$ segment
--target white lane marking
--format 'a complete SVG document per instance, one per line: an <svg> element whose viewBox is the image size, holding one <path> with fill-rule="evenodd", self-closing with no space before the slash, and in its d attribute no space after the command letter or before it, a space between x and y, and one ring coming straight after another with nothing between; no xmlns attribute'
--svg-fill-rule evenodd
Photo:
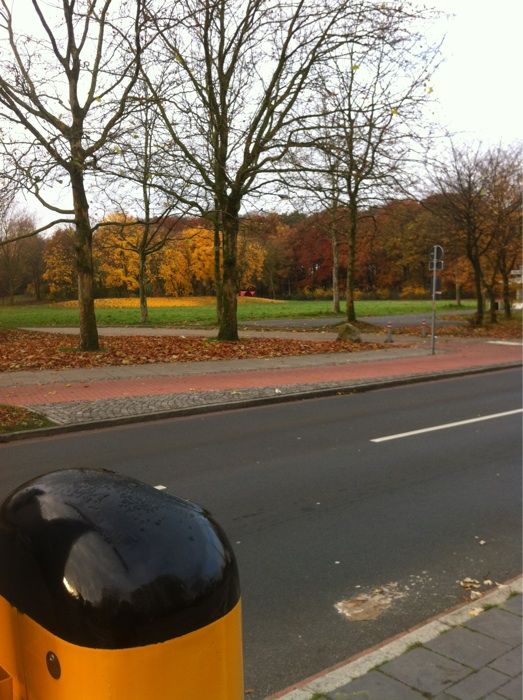
<svg viewBox="0 0 523 700"><path fill-rule="evenodd" d="M487 341L488 344L504 345L511 346L516 346L520 347L523 346L523 343L519 342L507 341Z"/></svg>
<svg viewBox="0 0 523 700"><path fill-rule="evenodd" d="M156 489L159 490L165 490L168 488L165 486L160 484L153 487Z"/></svg>
<svg viewBox="0 0 523 700"><path fill-rule="evenodd" d="M510 411L488 415L466 420L449 423L392 435L371 439L370 442L379 443L411 436L460 426L469 424L522 413L523 409L518 409Z"/></svg>

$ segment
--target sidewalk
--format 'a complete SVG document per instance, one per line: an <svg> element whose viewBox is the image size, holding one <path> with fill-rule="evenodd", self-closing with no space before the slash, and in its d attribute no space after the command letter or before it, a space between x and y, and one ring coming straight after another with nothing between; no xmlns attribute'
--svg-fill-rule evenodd
<svg viewBox="0 0 523 700"><path fill-rule="evenodd" d="M358 352L286 357L254 360L221 360L201 362L165 363L80 369L6 372L0 375L0 403L27 407L45 415L64 429L107 425L156 417L163 417L280 401L352 391L361 391L394 384L426 380L516 366L521 363L521 344L509 341L505 343L445 337L438 339L436 355L431 355L430 340L408 336L397 336L387 349ZM308 339L328 339L329 333L306 333L299 336ZM104 333L132 335L135 329L103 329ZM151 334L188 333L178 329L151 329ZM30 434L22 433L0 436L0 442ZM264 336L282 337L283 332L264 332ZM367 336L363 339L376 340L376 336ZM44 429L40 434L54 429ZM262 334L258 331L248 335Z"/></svg>
<svg viewBox="0 0 523 700"><path fill-rule="evenodd" d="M462 606L331 669L272 696L265 700L427 700L522 700L522 599L523 579L521 577L476 601Z"/></svg>

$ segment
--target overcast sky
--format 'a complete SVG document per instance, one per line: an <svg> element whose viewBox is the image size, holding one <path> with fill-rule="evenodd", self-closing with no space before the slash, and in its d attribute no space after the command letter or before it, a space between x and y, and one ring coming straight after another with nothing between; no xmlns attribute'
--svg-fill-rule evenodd
<svg viewBox="0 0 523 700"><path fill-rule="evenodd" d="M427 5L449 15L441 18L433 27L431 35L435 42L446 36L442 49L443 62L430 83L436 100L434 119L453 133L454 140L468 143L480 141L486 146L502 143L506 145L523 140L523 109L521 31L523 27L523 0L425 0L413 0L420 5ZM43 221L48 219L49 213L42 211L33 201L28 203L31 210L38 212L38 218Z"/></svg>
<svg viewBox="0 0 523 700"><path fill-rule="evenodd" d="M437 28L441 34L447 33L443 49L444 62L431 83L440 105L437 112L439 120L447 124L451 132L461 132L463 140L479 139L486 144L512 143L523 138L523 98L522 83L523 53L521 47L521 33L523 26L523 0L434 0L433 6L455 16L439 21Z"/></svg>

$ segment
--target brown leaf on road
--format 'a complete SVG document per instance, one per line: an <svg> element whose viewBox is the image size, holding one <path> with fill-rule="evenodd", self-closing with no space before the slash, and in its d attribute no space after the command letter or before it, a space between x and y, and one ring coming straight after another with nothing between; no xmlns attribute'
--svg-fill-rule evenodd
<svg viewBox="0 0 523 700"><path fill-rule="evenodd" d="M466 590L471 590L478 589L482 586L478 580L470 578L470 577L463 578L465 579L459 581L460 586Z"/></svg>
<svg viewBox="0 0 523 700"><path fill-rule="evenodd" d="M475 600L481 597L483 593L481 591L482 586L487 587L494 585L493 581L490 579L483 579L481 583L478 579L473 579L469 577L465 577L465 578L457 582L464 590L464 591L471 600Z"/></svg>

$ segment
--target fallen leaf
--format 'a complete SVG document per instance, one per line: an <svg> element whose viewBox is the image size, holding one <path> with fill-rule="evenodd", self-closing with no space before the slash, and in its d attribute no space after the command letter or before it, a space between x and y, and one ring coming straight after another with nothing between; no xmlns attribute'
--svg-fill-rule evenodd
<svg viewBox="0 0 523 700"><path fill-rule="evenodd" d="M47 369L84 368L164 362L179 362L227 359L272 358L288 356L311 355L322 353L357 352L376 349L386 349L385 345L378 343L352 343L348 341L306 341L298 339L256 338L244 339L241 343L227 342L208 342L207 338L178 336L109 336L103 338L103 351L85 352L77 350L78 337L73 335L60 335L47 332L24 331L16 329L0 330L0 371Z"/></svg>
<svg viewBox="0 0 523 700"><path fill-rule="evenodd" d="M469 578L471 577L467 577L462 580L459 581L459 585L465 589L467 590L478 589L482 586L481 585L479 581L475 579Z"/></svg>

